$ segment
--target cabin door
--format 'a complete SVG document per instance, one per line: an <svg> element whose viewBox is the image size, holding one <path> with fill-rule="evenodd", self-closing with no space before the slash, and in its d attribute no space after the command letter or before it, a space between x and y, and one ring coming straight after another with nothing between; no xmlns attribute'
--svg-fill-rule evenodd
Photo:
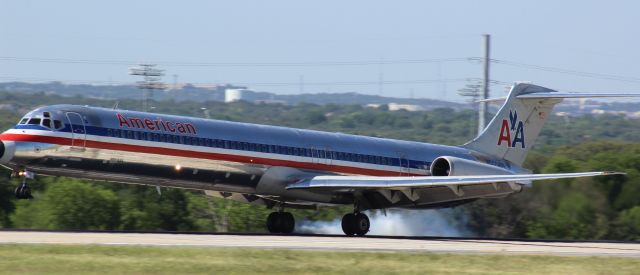
<svg viewBox="0 0 640 275"><path fill-rule="evenodd" d="M72 140L71 144L72 148L84 149L86 145L86 128L84 120L80 114L75 112L67 112L66 115L71 130L72 136Z"/></svg>

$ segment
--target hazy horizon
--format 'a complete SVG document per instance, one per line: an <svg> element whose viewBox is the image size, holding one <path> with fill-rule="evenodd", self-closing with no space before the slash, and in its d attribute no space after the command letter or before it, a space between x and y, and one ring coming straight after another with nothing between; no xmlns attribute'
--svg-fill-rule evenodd
<svg viewBox="0 0 640 275"><path fill-rule="evenodd" d="M482 55L482 33L492 34L492 58L498 62L491 64L492 96L501 96L507 84L516 81L528 81L559 90L593 92L639 92L640 69L632 65L640 56L635 50L640 44L635 25L640 4L629 0L608 3L577 1L543 1L527 2L489 1L454 1L438 2L416 1L387 2L381 1L333 1L311 2L287 1L238 1L226 2L190 1L186 3L172 3L149 1L120 1L98 2L74 1L17 1L0 3L0 81L55 81L86 83L133 83L139 79L127 74L129 67L139 62L157 63L166 71L165 82L247 85L250 89L281 94L354 92L393 97L414 97L461 101L455 92L466 84L466 78L481 78L481 65L474 59Z"/></svg>

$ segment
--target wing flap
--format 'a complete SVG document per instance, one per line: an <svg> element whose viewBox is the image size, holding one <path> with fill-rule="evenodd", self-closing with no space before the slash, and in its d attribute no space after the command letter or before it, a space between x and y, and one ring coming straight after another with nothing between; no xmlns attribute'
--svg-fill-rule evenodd
<svg viewBox="0 0 640 275"><path fill-rule="evenodd" d="M617 172L608 172L603 172L558 173L552 174L531 174L509 175L490 175L468 176L448 176L436 177L432 176L418 177L382 177L360 176L318 176L289 184L285 189L320 189L324 188L333 189L339 188L348 189L391 189L418 188L445 186L449 187L504 182L512 182L525 184L531 181L572 178L625 174Z"/></svg>

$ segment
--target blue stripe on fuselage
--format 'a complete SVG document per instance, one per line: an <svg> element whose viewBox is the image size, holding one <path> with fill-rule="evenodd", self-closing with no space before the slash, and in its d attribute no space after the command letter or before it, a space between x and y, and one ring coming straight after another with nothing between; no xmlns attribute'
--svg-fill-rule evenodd
<svg viewBox="0 0 640 275"><path fill-rule="evenodd" d="M431 163L426 161L404 159L372 155L356 154L348 152L335 151L331 150L314 150L307 148L247 142L233 140L213 139L189 135L178 135L155 131L138 131L119 129L91 126L85 126L87 135L138 140L150 142L180 144L184 145L244 151L266 153L291 156L308 157L322 159L328 159L341 161L397 167L407 167L413 169L428 170ZM47 128L39 125L24 125L19 124L13 128L18 129L43 130L51 130ZM71 125L65 123L65 127L55 131L71 133ZM74 129L82 129L82 125L73 125Z"/></svg>

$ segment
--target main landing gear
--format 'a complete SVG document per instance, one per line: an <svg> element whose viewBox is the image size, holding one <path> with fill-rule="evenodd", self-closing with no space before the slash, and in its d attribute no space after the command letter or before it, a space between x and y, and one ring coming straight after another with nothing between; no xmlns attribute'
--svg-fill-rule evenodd
<svg viewBox="0 0 640 275"><path fill-rule="evenodd" d="M370 226L370 222L368 216L363 213L359 212L355 212L353 213L349 213L343 216L342 223L342 229L344 233L348 236L358 235L359 236L364 236L369 230Z"/></svg>
<svg viewBox="0 0 640 275"><path fill-rule="evenodd" d="M360 212L360 204L356 201L354 204L354 209L353 213L349 213L343 216L341 225L344 233L348 236L354 236L352 235L363 236L369 232L370 226L370 221L367 215Z"/></svg>
<svg viewBox="0 0 640 275"><path fill-rule="evenodd" d="M29 185L27 183L27 178L33 178L33 174L27 171L22 171L17 174L22 177L22 182L15 190L15 195L17 199L32 199L33 197L31 193L31 189Z"/></svg>
<svg viewBox="0 0 640 275"><path fill-rule="evenodd" d="M270 213L268 217L266 222L267 228L270 233L277 233L290 234L294 231L295 225L295 220L293 216L290 212L283 212L283 209L278 210L280 211Z"/></svg>

